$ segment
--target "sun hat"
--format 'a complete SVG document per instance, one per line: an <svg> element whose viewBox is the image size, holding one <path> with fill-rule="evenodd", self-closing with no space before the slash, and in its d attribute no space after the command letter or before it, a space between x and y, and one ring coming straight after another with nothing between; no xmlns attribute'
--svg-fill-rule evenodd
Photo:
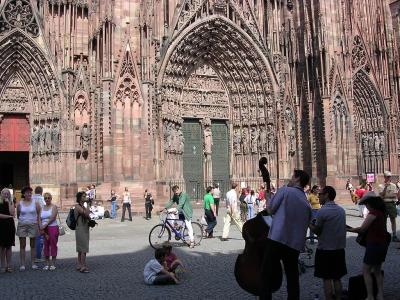
<svg viewBox="0 0 400 300"><path fill-rule="evenodd" d="M391 177L392 175L393 174L389 171L385 171L384 173L384 177Z"/></svg>
<svg viewBox="0 0 400 300"><path fill-rule="evenodd" d="M375 192L371 191L370 191L366 193L365 193L361 199L360 200L358 204L362 205L366 203L370 198L378 197L378 196Z"/></svg>

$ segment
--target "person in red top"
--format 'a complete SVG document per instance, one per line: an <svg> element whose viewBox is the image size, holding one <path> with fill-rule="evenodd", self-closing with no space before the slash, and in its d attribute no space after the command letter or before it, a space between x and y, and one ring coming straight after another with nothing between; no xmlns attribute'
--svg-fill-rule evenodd
<svg viewBox="0 0 400 300"><path fill-rule="evenodd" d="M363 198L364 194L368 192L368 191L366 188L366 184L365 180L363 180L360 185L354 192L355 198L357 202L354 204L358 204L359 214L360 217L364 217L364 210L365 206L361 204L360 203L360 199Z"/></svg>
<svg viewBox="0 0 400 300"><path fill-rule="evenodd" d="M385 205L382 198L378 196L373 192L368 192L362 198L359 203L366 206L369 212L361 226L357 228L349 228L348 231L366 235L366 248L363 263L363 275L368 295L367 300L374 300L373 287L373 280L371 274L373 272L376 279L378 292L376 299L383 300L383 277L381 271L382 264L385 260L390 240L390 235L387 231L386 226L385 209Z"/></svg>
<svg viewBox="0 0 400 300"><path fill-rule="evenodd" d="M169 242L165 242L163 245L163 248L166 254L165 259L165 269L169 271L169 272L173 272L175 273L178 267L179 267L183 268L183 264L178 258L172 251L172 246Z"/></svg>

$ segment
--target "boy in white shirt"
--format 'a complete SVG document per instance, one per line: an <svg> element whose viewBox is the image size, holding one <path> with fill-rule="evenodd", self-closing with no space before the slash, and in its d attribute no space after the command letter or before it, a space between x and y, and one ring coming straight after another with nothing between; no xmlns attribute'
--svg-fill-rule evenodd
<svg viewBox="0 0 400 300"><path fill-rule="evenodd" d="M169 272L163 267L165 260L166 254L165 250L162 248L155 250L155 259L150 260L145 266L143 274L144 274L144 280L146 284L153 285L160 285L175 284L180 283L173 272Z"/></svg>

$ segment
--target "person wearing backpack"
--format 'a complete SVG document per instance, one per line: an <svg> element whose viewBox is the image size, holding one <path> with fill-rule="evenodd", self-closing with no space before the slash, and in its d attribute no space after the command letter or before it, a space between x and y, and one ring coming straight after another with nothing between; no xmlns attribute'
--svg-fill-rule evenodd
<svg viewBox="0 0 400 300"><path fill-rule="evenodd" d="M85 192L78 192L76 196L77 200L76 199L77 204L75 206L74 211L74 215L76 222L75 232L76 242L76 250L78 253L78 264L76 269L82 273L89 273L86 263L86 256L89 251L89 227L90 213L90 209L85 207L83 203L88 202L87 196Z"/></svg>

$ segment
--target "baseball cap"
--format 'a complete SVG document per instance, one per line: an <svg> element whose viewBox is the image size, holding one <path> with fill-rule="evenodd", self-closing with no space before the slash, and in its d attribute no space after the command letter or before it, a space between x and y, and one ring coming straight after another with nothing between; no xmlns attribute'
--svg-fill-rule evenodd
<svg viewBox="0 0 400 300"><path fill-rule="evenodd" d="M385 177L391 177L392 175L393 174L389 171L385 171L384 174Z"/></svg>

